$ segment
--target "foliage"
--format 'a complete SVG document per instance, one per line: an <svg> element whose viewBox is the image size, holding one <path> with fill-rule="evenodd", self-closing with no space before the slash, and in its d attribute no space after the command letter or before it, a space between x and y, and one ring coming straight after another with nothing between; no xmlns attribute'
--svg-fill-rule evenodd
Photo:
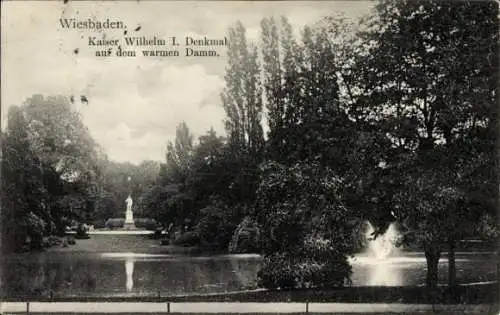
<svg viewBox="0 0 500 315"><path fill-rule="evenodd" d="M236 228L233 233L231 241L229 244L229 253L255 253L259 252L259 234L260 232L258 224L250 216L246 216Z"/></svg>
<svg viewBox="0 0 500 315"><path fill-rule="evenodd" d="M124 227L125 219L121 218L112 218L107 220L106 219L105 226L108 229L122 228Z"/></svg>
<svg viewBox="0 0 500 315"><path fill-rule="evenodd" d="M164 164L146 161L138 165L108 161L95 143L80 118L64 97L33 96L23 105L9 109L7 129L2 134L2 242L18 248L29 242L32 249L41 249L44 237L64 231L65 226L74 221L105 220L123 214L125 197L134 195L134 212L182 233L174 243L188 245L201 244L233 252L260 251L265 257L259 276L261 285L270 288L328 287L345 285L351 271L347 258L360 244L362 222L367 220L375 227L374 238L381 233L396 219L404 229L404 242L420 245L427 258L427 285L436 288L439 259L444 245L448 246L449 284L454 286L455 268L454 253L457 240L475 235L490 240L498 238L496 205L498 200L497 177L490 171L496 167L498 60L498 4L494 2L380 1L370 15L354 22L330 16L304 28L300 38L296 38L289 22L284 17L277 23L272 17L261 20L261 50L247 40L245 27L239 22L229 29L228 61L221 101L225 114L226 139L218 136L212 128L196 140L185 122L176 127L176 138L168 143ZM124 219L106 221L106 227L122 227ZM269 129L265 139L262 124L264 108ZM137 224L152 227L154 222L137 220Z"/></svg>
<svg viewBox="0 0 500 315"><path fill-rule="evenodd" d="M125 201L129 194L130 194L134 201L133 207L134 215L146 217L152 216L147 205L147 199L152 188L157 178L160 167L158 162L152 161L144 161L138 165L127 163L117 163L103 158L99 163L101 171L101 176L99 186L99 198L96 204L96 209L92 219L97 220L105 220L123 215L125 208ZM131 182L127 181L130 176Z"/></svg>
<svg viewBox="0 0 500 315"><path fill-rule="evenodd" d="M262 107L261 90L259 76L259 70L257 50L254 46L248 47L246 36L246 31L242 23L238 22L235 26L229 29L228 66L225 77L226 83L226 87L221 96L224 108L228 117L225 122L226 128L229 138L229 143L237 150L243 150L247 152L252 156L258 155L263 145L263 135L261 123Z"/></svg>
<svg viewBox="0 0 500 315"><path fill-rule="evenodd" d="M175 245L186 246L195 246L200 244L200 237L196 232L192 231L185 233L178 238L173 241L174 246Z"/></svg>
<svg viewBox="0 0 500 315"><path fill-rule="evenodd" d="M172 225L184 232L187 225L187 231L192 230L197 232L204 243L219 250L226 249L233 233L234 229L247 213L246 207L237 204L249 187L243 186L236 183L247 182L244 174L238 173L240 163L247 162L243 157L237 161L223 138L217 136L214 130L210 130L205 134L200 136L197 145L189 146L192 153L183 155L187 159L182 163L175 163L171 161L163 164L157 181L147 195L149 212L155 214L154 219L165 227ZM180 165L186 166L182 171ZM179 127L185 131L187 127Z"/></svg>
<svg viewBox="0 0 500 315"><path fill-rule="evenodd" d="M305 262L300 260L294 260L287 256L282 254L275 254L264 259L263 266L258 272L259 286L271 289L275 289L312 288L310 287L322 288L341 287L345 285L346 281L346 274L351 274L351 267L344 257L338 261L334 261L330 264L320 264L306 260Z"/></svg>
<svg viewBox="0 0 500 315"><path fill-rule="evenodd" d="M188 175L185 173L189 172L191 165L191 159L193 152L193 137L189 130L189 128L184 121L177 126L176 130L176 134L175 143L170 142L167 144L167 148L166 161L168 170L173 173L171 175L180 180L184 179Z"/></svg>
<svg viewBox="0 0 500 315"><path fill-rule="evenodd" d="M232 200L226 200L229 204L234 205L241 203L251 204L254 200L258 179L258 165L261 161L264 142L262 123L262 113L263 109L262 98L262 89L260 79L260 73L257 48L253 45L248 43L246 36L246 30L241 22L237 22L234 26L229 29L228 64L225 75L226 86L221 95L222 105L226 113L225 125L227 136L227 148L225 154L226 165L232 174L229 189Z"/></svg>
<svg viewBox="0 0 500 315"><path fill-rule="evenodd" d="M330 169L322 167L318 164L301 163L288 167L272 161L262 165L262 178L258 193L258 221L261 227L261 243L263 253L268 259L261 274L261 281L273 287L341 286L350 277L350 267L346 257L353 252L352 230L355 226L356 214L345 207L339 194L340 180ZM335 266L335 270L331 269L330 266Z"/></svg>
<svg viewBox="0 0 500 315"><path fill-rule="evenodd" d="M63 234L67 225L73 220L87 220L95 209L99 171L96 163L100 152L78 114L73 110L65 97L44 97L40 95L34 95L21 106L13 106L9 110L7 131L2 134L2 150L3 154L2 165L2 227L9 227L2 230L4 244L11 244L13 250L19 249L29 239L32 248L40 249L42 245L42 236L52 234Z"/></svg>
<svg viewBox="0 0 500 315"><path fill-rule="evenodd" d="M391 157L386 160L385 173L392 185L391 202L396 216L407 228L406 240L421 244L428 260L428 286L436 287L437 265L443 241L449 244L450 257L450 285L454 283L454 244L459 238L478 233L471 229L485 211L491 213L497 192L491 174L484 171L495 167L494 149L496 132L496 104L498 40L497 6L494 2L381 1L366 25L366 30L358 33L367 53L360 54L351 70L351 82L358 92L355 104L360 112L369 112L368 118L374 120L391 142Z"/></svg>
<svg viewBox="0 0 500 315"><path fill-rule="evenodd" d="M89 227L85 224L83 223L79 223L76 230L76 234L75 238L80 239L88 239L89 237L88 233L89 229Z"/></svg>
<svg viewBox="0 0 500 315"><path fill-rule="evenodd" d="M184 121L176 127L176 134L175 143L169 142L167 145L166 164L161 164L157 181L151 188L145 196L150 199L146 206L149 212L154 214L154 219L167 227L171 223L177 226L183 227L187 222L193 221L196 215L192 208L193 198L190 189L190 180L192 172L192 160L194 151L193 142L193 137Z"/></svg>
<svg viewBox="0 0 500 315"><path fill-rule="evenodd" d="M143 228L149 230L156 230L157 224L155 220L154 219L146 218L134 218L134 221L135 227L142 229ZM112 218L107 220L104 224L104 227L108 229L123 228L125 223L125 219L123 218Z"/></svg>
<svg viewBox="0 0 500 315"><path fill-rule="evenodd" d="M157 225L155 220L154 219L144 218L134 218L134 223L137 228L142 228L153 231L156 230Z"/></svg>
<svg viewBox="0 0 500 315"><path fill-rule="evenodd" d="M221 201L219 200L212 200L212 202L206 207L200 210L200 219L195 228L202 242L211 246L218 250L227 250L229 244L232 238L233 232L237 225L234 221L234 211Z"/></svg>

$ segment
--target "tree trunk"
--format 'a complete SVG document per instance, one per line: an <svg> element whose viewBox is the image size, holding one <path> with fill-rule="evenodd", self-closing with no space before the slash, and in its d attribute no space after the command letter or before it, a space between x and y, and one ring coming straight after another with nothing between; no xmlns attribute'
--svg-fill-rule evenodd
<svg viewBox="0 0 500 315"><path fill-rule="evenodd" d="M428 244L424 246L424 251L426 259L427 264L427 268L426 283L428 289L434 290L437 288L438 276L438 265L440 257L440 253L441 251L438 245L434 244Z"/></svg>
<svg viewBox="0 0 500 315"><path fill-rule="evenodd" d="M454 238L450 238L448 242L448 261L449 265L448 272L448 285L452 290L456 287L457 283L456 278L456 272L455 255L455 251L456 243Z"/></svg>

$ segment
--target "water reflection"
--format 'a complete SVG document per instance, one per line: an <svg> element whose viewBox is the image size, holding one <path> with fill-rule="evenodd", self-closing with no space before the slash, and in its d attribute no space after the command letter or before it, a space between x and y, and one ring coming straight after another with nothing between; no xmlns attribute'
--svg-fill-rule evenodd
<svg viewBox="0 0 500 315"><path fill-rule="evenodd" d="M397 266L387 262L381 262L381 263L373 265L369 272L370 276L369 278L368 285L373 286L396 286L403 285L404 283L400 268L397 267Z"/></svg>
<svg viewBox="0 0 500 315"><path fill-rule="evenodd" d="M367 285L374 286L394 286L403 285L405 281L401 271L401 267L394 258L399 254L396 244L399 235L395 223L391 223L384 234L379 235L374 240L372 236L375 230L370 222L366 222L367 228L365 236L368 241L368 245L365 253L366 257L362 257L368 277L367 281Z"/></svg>
<svg viewBox="0 0 500 315"><path fill-rule="evenodd" d="M133 279L134 266L134 262L133 258L129 257L127 257L125 261L126 279L126 290L127 292L132 291L134 282Z"/></svg>
<svg viewBox="0 0 500 315"><path fill-rule="evenodd" d="M164 296L184 294L231 292L254 288L262 259L256 256L234 255L207 257L194 257L163 255L129 255L125 253L109 255L82 253L47 253L25 254L2 257L2 272L1 284L4 295L17 296L24 296L28 294L47 296L51 290L55 296L74 296L79 297L92 295L105 296L131 295L155 295L159 292ZM393 286L402 285L419 285L425 283L425 259L422 253L403 253L402 255L381 260L375 259L367 254L358 256L351 261L353 269L352 280L354 286L379 285ZM493 255L486 257L457 254L457 278L460 283L465 283L495 280L496 265L492 263L496 259ZM447 265L445 257L439 263L439 283L447 283Z"/></svg>

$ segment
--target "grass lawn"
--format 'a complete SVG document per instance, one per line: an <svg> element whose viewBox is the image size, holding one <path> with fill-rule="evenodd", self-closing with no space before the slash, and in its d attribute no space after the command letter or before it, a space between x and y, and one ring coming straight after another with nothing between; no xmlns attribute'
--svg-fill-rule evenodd
<svg viewBox="0 0 500 315"><path fill-rule="evenodd" d="M161 241L158 239L154 239L149 235L139 235L125 234L121 235L117 234L92 234L89 239L77 239L75 245L71 245L67 247L57 246L48 248L47 251L68 252L110 253L123 252L128 252L150 254L188 254L200 252L197 248L168 245L161 245Z"/></svg>

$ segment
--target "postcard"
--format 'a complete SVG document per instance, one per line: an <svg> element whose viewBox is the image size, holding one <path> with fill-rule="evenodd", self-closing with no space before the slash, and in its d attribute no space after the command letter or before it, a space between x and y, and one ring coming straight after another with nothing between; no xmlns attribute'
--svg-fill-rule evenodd
<svg viewBox="0 0 500 315"><path fill-rule="evenodd" d="M498 303L498 147L498 1L437 2L433 1L32 1L2 1L1 22L1 291L2 312L156 313L223 313L429 312L493 314Z"/></svg>

